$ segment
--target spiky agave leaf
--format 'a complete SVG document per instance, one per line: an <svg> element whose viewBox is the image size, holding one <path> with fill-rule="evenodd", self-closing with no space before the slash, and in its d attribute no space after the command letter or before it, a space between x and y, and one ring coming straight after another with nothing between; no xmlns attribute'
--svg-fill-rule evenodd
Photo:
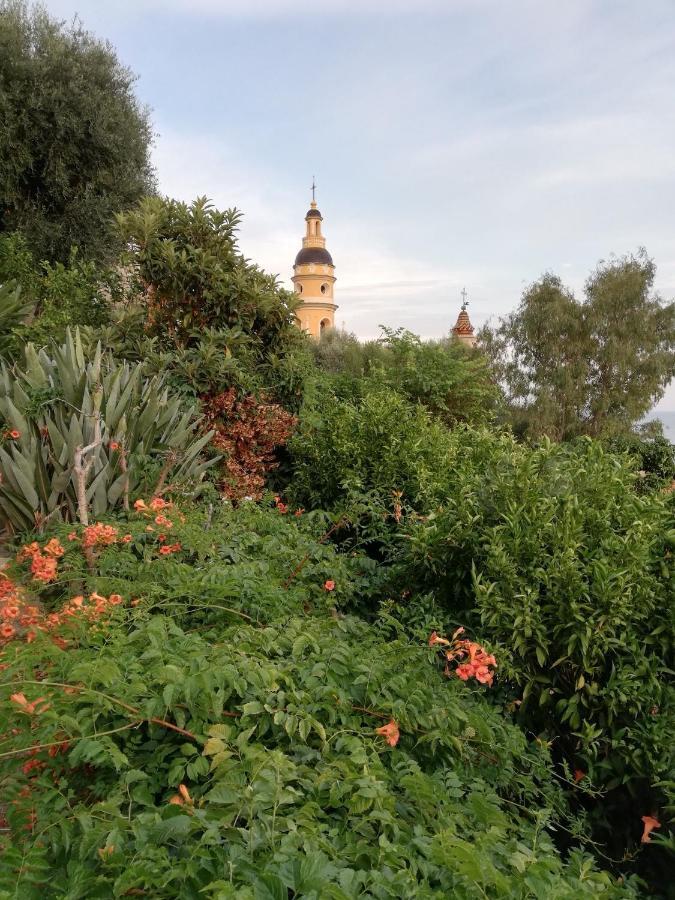
<svg viewBox="0 0 675 900"><path fill-rule="evenodd" d="M143 378L142 365L116 361L98 345L87 359L78 330L67 333L65 344L48 353L29 344L25 347L25 367L0 365L0 415L7 432L19 431L19 438L7 439L0 448L0 518L11 531L30 529L47 517L74 518L77 502L73 473L75 449L93 443L98 413L102 443L90 451L91 464L86 491L93 515L100 516L121 504L127 479L132 493L149 473L167 466L166 483L180 483L182 491L196 489L205 472L215 461L200 457L211 436L195 431L200 420L196 407L170 393L162 377ZM109 450L111 439L123 444L129 472L121 472L119 454Z"/></svg>
<svg viewBox="0 0 675 900"><path fill-rule="evenodd" d="M16 350L14 329L21 325L34 309L35 303L27 299L23 296L21 288L15 281L0 285L0 356L4 357Z"/></svg>

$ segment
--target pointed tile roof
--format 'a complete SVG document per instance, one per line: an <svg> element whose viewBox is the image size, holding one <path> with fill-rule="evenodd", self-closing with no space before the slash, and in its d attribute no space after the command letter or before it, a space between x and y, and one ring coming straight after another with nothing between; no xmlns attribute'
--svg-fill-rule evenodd
<svg viewBox="0 0 675 900"><path fill-rule="evenodd" d="M463 306L458 316L457 322L452 330L452 333L458 336L473 336L474 333L474 329L470 321L468 313L465 307Z"/></svg>

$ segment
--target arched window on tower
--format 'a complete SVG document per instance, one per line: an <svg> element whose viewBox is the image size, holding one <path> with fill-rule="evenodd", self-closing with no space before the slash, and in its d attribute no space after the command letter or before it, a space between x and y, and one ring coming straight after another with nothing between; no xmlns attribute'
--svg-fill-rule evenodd
<svg viewBox="0 0 675 900"><path fill-rule="evenodd" d="M322 283L320 289L322 294L326 294L328 291L328 284L324 283Z"/></svg>
<svg viewBox="0 0 675 900"><path fill-rule="evenodd" d="M327 329L330 328L331 324L329 319L323 319L320 323L320 335L323 336Z"/></svg>

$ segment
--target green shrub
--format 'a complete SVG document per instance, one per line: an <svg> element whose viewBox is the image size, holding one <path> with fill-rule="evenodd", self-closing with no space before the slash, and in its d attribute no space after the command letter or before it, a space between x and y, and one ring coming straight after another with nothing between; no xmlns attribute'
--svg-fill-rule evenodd
<svg viewBox="0 0 675 900"><path fill-rule="evenodd" d="M315 382L301 411L299 428L289 443L292 471L289 493L299 504L312 508L330 508L358 495L371 494L392 509L394 492L401 493L401 501L414 504L417 509L427 508L444 483L445 460L452 447L450 433L438 423L434 422L428 412L385 386L373 384L365 386L361 397L340 399L330 382L322 380Z"/></svg>
<svg viewBox="0 0 675 900"><path fill-rule="evenodd" d="M479 425L488 422L493 417L499 395L488 368L486 359L482 354L468 349L456 340L422 341L415 335L403 329L393 330L384 328L382 342L387 351L385 358L384 381L411 401L420 403L436 418L448 425L465 424Z"/></svg>
<svg viewBox="0 0 675 900"><path fill-rule="evenodd" d="M34 259L25 237L22 233L17 231L0 233L0 283L11 281L17 281L30 296L34 293L33 287L37 274Z"/></svg>
<svg viewBox="0 0 675 900"><path fill-rule="evenodd" d="M632 489L635 479L627 464L588 440L573 446L544 444L536 450L517 445L509 439L468 433L455 435L456 451L444 504L427 519L411 526L402 573L403 582L431 592L451 621L473 611L476 628L499 649L501 682L512 690L520 723L554 744L556 754L610 794L599 804L616 850L626 846L634 815L650 813L660 796L650 792L650 785L672 772L673 697L671 684L673 588L673 501L664 495L639 495ZM623 805L633 804L629 818Z"/></svg>
<svg viewBox="0 0 675 900"><path fill-rule="evenodd" d="M30 342L40 347L63 342L68 328L90 327L98 330L110 322L115 303L124 297L123 280L118 273L81 258L76 248L72 248L67 264L61 263L36 262L28 248L25 238L20 232L0 235L0 282L14 280L21 288L25 303L23 313L10 322L0 321L0 330L9 338L12 334L11 345L2 355L13 359L21 355L23 344Z"/></svg>
<svg viewBox="0 0 675 900"><path fill-rule="evenodd" d="M407 330L381 327L383 335L379 340L360 343L354 335L334 329L329 330L314 347L315 358L322 370L335 376L338 392L348 388L357 396L369 388L368 383L393 390L412 402L421 404L437 419L451 426L464 423L477 425L488 421L494 416L500 392L493 381L484 356L468 349L455 340L425 341Z"/></svg>
<svg viewBox="0 0 675 900"><path fill-rule="evenodd" d="M198 456L212 435L196 436L197 411L169 394L162 378L144 379L141 367L117 362L102 353L100 344L91 360L85 357L77 331L74 337L69 333L65 345L54 348L52 356L27 344L25 369L3 365L0 375L0 415L6 430L0 452L0 506L4 525L14 532L42 526L49 520L83 518L83 510L89 508L95 516L128 502L129 493L152 488L194 491L207 466ZM84 449L82 482L87 496L78 496L77 454Z"/></svg>
<svg viewBox="0 0 675 900"><path fill-rule="evenodd" d="M372 625L329 609L334 599L349 596L363 559L341 556L321 542L319 516L298 517L245 504L239 509L193 510L183 522L174 508L162 510L181 546L161 559L149 509L111 524L132 539L97 549L96 572L85 567L78 540L67 542L57 581L39 594L53 608L55 590L67 597L82 585L123 592L100 614L79 597L59 624L30 643L10 642L4 649L0 729L3 733L3 788L8 830L1 832L0 888L23 898L121 896L141 891L153 897L280 898L432 897L613 898L637 896L635 887L596 870L590 857L576 850L564 861L553 846L550 831L565 827L578 834L582 826L569 820L546 747L530 743L484 699L484 690L445 677L425 639L408 639L390 617ZM382 727L395 721L400 733L390 746Z"/></svg>
<svg viewBox="0 0 675 900"><path fill-rule="evenodd" d="M675 481L675 445L664 436L658 434L650 437L635 434L612 438L605 441L605 445L610 452L617 453L625 453L630 457L639 476L635 487L641 492L646 492L663 489Z"/></svg>
<svg viewBox="0 0 675 900"><path fill-rule="evenodd" d="M118 278L110 271L101 269L93 263L81 260L73 249L67 265L61 263L49 264L44 262L35 285L37 306L34 320L19 334L24 342L31 342L41 347L65 340L67 330L80 326L89 326L99 328L109 322L111 301L118 291Z"/></svg>

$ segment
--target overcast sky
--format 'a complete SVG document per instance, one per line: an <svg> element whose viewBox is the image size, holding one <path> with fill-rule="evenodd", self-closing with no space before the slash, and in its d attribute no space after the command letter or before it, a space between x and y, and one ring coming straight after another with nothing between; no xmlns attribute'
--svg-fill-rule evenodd
<svg viewBox="0 0 675 900"><path fill-rule="evenodd" d="M546 270L557 272L578 293L596 261L646 247L658 265L657 288L664 297L675 297L675 0L275 0L46 0L48 10L66 19L78 12L84 25L116 46L120 58L140 76L136 93L152 108L157 137L154 155L161 191L187 201L205 193L220 207L238 206L245 214L241 235L242 252L289 284L293 259L300 245L313 173L328 245L336 264L336 322L364 337L376 336L379 323L405 326L425 336L441 336L454 324L465 285L475 325L514 308L524 287ZM675 386L671 386L660 408L675 409Z"/></svg>

